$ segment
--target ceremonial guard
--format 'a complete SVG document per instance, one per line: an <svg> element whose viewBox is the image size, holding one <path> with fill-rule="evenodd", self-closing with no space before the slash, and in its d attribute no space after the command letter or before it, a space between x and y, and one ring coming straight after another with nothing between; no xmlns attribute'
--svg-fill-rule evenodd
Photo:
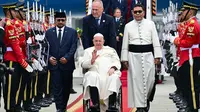
<svg viewBox="0 0 200 112"><path fill-rule="evenodd" d="M197 20L196 16L198 9L197 3L196 5L195 2L184 2L182 7L186 9L183 11L184 21L185 19L184 29L180 30L180 35L173 40L171 41L180 48L180 54L178 74L180 74L181 85L183 89L183 96L187 102L187 108L179 109L179 112L198 112L199 107L199 103L200 83L199 69L200 70L199 66L200 62L200 51L199 47L200 41L199 29L200 27Z"/></svg>
<svg viewBox="0 0 200 112"><path fill-rule="evenodd" d="M33 70L31 66L26 62L24 55L21 48L20 43L18 32L15 25L15 20L13 20L15 16L15 13L16 3L11 3L13 4L4 4L0 6L2 6L6 17L5 22L6 20L4 43L6 47L6 51L4 55L4 60L7 65L8 66L15 69L13 74L6 74L6 79L4 99L5 105L5 110L8 112L13 112L15 111L16 103L16 98L19 96L16 96L18 88L19 88L20 76L20 70L22 66L27 72L33 72Z"/></svg>

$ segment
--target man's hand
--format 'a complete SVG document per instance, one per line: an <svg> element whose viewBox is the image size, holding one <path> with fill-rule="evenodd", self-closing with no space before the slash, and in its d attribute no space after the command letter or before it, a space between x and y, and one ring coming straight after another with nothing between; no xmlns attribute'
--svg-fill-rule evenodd
<svg viewBox="0 0 200 112"><path fill-rule="evenodd" d="M5 23L5 19L1 19L3 20L0 20L0 27L4 27Z"/></svg>
<svg viewBox="0 0 200 112"><path fill-rule="evenodd" d="M67 59L63 57L61 58L60 59L60 63L62 64L66 64L67 63Z"/></svg>
<svg viewBox="0 0 200 112"><path fill-rule="evenodd" d="M95 49L92 53L91 65L92 63L93 65L96 59L97 59L99 55L97 55L97 51Z"/></svg>
<svg viewBox="0 0 200 112"><path fill-rule="evenodd" d="M156 58L155 57L154 62L156 65L160 64L160 58Z"/></svg>
<svg viewBox="0 0 200 112"><path fill-rule="evenodd" d="M114 68L110 68L108 72L109 76L111 76L115 71L115 69Z"/></svg>
<svg viewBox="0 0 200 112"><path fill-rule="evenodd" d="M124 61L122 62L124 69L128 70L129 64L128 66L128 61Z"/></svg>
<svg viewBox="0 0 200 112"><path fill-rule="evenodd" d="M57 63L57 61L55 57L51 56L49 59L50 63L55 66Z"/></svg>
<svg viewBox="0 0 200 112"><path fill-rule="evenodd" d="M117 36L116 39L116 41L119 41L119 36Z"/></svg>

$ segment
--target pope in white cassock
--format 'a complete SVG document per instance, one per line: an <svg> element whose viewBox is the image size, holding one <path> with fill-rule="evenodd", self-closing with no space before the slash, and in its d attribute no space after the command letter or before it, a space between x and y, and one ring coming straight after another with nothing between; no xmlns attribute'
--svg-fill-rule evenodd
<svg viewBox="0 0 200 112"><path fill-rule="evenodd" d="M120 78L121 74L120 70L121 66L119 57L118 56L116 51L112 48L108 46L104 46L104 38L102 34L98 33L94 35L93 40L94 47L87 48L84 53L83 60L81 64L84 69L88 69L84 76L83 82L84 90L84 94L83 98L86 100L91 98L93 105L91 108L95 110L92 111L100 111L100 100L104 102L104 103L108 109L109 110L116 110L115 104L116 100L116 96L119 92L119 91L121 84Z"/></svg>
<svg viewBox="0 0 200 112"><path fill-rule="evenodd" d="M121 56L121 60L124 65L128 70L128 107L132 108L135 107L137 108L137 112L147 112L148 108L147 103L153 88L155 81L155 64L159 64L160 62L160 58L162 57L161 48L159 41L159 40L154 22L146 19L144 19L144 7L140 4L136 4L133 8L132 14L133 12L134 20L125 25Z"/></svg>

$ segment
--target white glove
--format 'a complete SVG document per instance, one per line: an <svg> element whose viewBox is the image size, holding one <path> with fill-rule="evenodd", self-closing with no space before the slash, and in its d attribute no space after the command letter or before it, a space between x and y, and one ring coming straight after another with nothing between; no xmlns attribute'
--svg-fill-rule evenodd
<svg viewBox="0 0 200 112"><path fill-rule="evenodd" d="M41 60L41 63L43 67L47 66L44 60Z"/></svg>
<svg viewBox="0 0 200 112"><path fill-rule="evenodd" d="M171 36L169 41L172 43L174 43L174 41L176 37L177 36Z"/></svg>
<svg viewBox="0 0 200 112"><path fill-rule="evenodd" d="M35 66L36 67L38 71L42 71L43 69L43 68L39 62L40 61L38 61L35 59L33 59L33 64L32 62L33 66Z"/></svg>
<svg viewBox="0 0 200 112"><path fill-rule="evenodd" d="M25 68L27 72L28 71L29 73L33 72L33 68L28 64L29 65Z"/></svg>
<svg viewBox="0 0 200 112"><path fill-rule="evenodd" d="M37 70L37 68L33 62L32 65L33 70Z"/></svg>
<svg viewBox="0 0 200 112"><path fill-rule="evenodd" d="M27 41L27 44L32 44L32 40L30 36Z"/></svg>
<svg viewBox="0 0 200 112"><path fill-rule="evenodd" d="M38 33L35 37L35 38L38 42L40 39L40 35Z"/></svg>
<svg viewBox="0 0 200 112"><path fill-rule="evenodd" d="M45 36L44 34L42 35L41 36L41 40L44 40Z"/></svg>

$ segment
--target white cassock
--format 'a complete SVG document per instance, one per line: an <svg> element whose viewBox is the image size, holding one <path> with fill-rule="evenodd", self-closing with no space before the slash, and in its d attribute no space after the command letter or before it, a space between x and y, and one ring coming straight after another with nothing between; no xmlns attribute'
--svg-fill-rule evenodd
<svg viewBox="0 0 200 112"><path fill-rule="evenodd" d="M147 105L147 100L149 97L151 93L155 79L155 71L154 58L161 58L162 56L161 46L160 45L158 36L154 22L146 19L141 20L143 21L138 22L134 20L128 23L125 27L123 40L121 56L121 61L128 61L129 63L128 76L128 107L146 107ZM130 52L129 45L153 45L152 49L154 53L154 56L151 51L149 52L138 53L134 52Z"/></svg>
<svg viewBox="0 0 200 112"><path fill-rule="evenodd" d="M120 78L121 74L120 70L121 66L119 58L116 52L113 48L107 46L103 46L103 47L101 50L97 51L97 55L99 55L100 56L96 59L94 64L92 65L91 66L92 52L94 51L94 47L91 47L85 50L84 56L83 59L82 64L81 64L84 69L89 69L88 72L85 73L83 80L83 84L84 88L85 88L83 97L85 100L90 99L89 89L88 86L97 87L100 95L100 99L103 100L106 105L108 104L108 97L114 92L119 93L119 89L121 85L121 83ZM118 71L117 69L110 77L108 74L109 69L112 67L113 66L117 67Z"/></svg>

